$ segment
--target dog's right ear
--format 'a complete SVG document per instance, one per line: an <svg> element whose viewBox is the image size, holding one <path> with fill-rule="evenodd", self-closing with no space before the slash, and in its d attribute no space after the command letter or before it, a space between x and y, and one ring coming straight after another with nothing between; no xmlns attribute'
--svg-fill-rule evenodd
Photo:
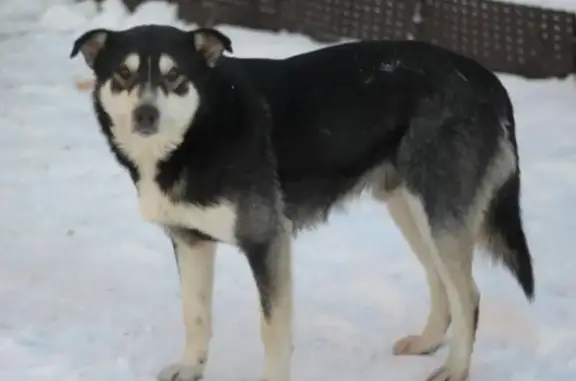
<svg viewBox="0 0 576 381"><path fill-rule="evenodd" d="M87 32L80 36L74 43L70 56L71 59L81 52L87 64L92 69L96 58L104 47L112 32L106 29L95 29Z"/></svg>
<svg viewBox="0 0 576 381"><path fill-rule="evenodd" d="M232 52L232 44L230 38L219 31L211 28L200 28L190 32L193 37L195 49L203 56L210 67L214 66L217 59L221 56L224 51Z"/></svg>

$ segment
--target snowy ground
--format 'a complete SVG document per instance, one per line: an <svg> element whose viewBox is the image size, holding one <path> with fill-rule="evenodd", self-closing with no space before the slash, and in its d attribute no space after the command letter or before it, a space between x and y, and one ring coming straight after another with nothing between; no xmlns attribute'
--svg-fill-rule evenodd
<svg viewBox="0 0 576 381"><path fill-rule="evenodd" d="M0 381L151 381L159 368L180 355L183 329L181 320L176 269L168 242L156 228L140 221L130 180L110 156L92 115L88 95L75 92L71 75L87 73L81 60L69 61L67 57L74 37L92 26L120 27L142 22L173 23L173 10L164 4L150 3L130 18L123 14L116 1L108 0L105 14L96 16L87 4L68 6L66 0L0 1L0 255ZM502 78L510 91L516 108L524 181L524 207L527 232L534 256L537 279L537 302L527 305L518 287L506 273L479 260L476 267L477 280L484 293L471 381L567 381L576 379L576 259L573 243L576 227L576 88L573 81L525 81L508 75ZM443 360L445 349L432 358L395 358L391 354L392 341L421 329L429 307L423 271L391 222L384 207L364 199L347 214L334 215L331 224L301 237L295 245L296 295L296 351L293 358L294 381L340 381L421 380ZM222 246L218 261L215 306L215 333L206 380L211 381L257 380L261 362L256 292L247 265L234 249ZM237 55L280 57L318 47L303 36L279 36L223 27L233 39Z"/></svg>

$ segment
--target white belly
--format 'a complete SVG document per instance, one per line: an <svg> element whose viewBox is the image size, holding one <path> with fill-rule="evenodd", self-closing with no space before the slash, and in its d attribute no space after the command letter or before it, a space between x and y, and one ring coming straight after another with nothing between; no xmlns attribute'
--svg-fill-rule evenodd
<svg viewBox="0 0 576 381"><path fill-rule="evenodd" d="M206 234L224 242L231 243L235 242L236 209L232 203L225 201L209 207L202 207L192 204L184 202L174 202L163 192L160 189L154 181L142 179L138 182L140 212L144 220L163 225L175 225L191 229L196 229Z"/></svg>

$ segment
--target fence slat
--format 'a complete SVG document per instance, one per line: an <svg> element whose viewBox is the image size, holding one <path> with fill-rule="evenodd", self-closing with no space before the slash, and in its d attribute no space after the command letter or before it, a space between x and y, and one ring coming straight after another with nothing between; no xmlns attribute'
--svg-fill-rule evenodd
<svg viewBox="0 0 576 381"><path fill-rule="evenodd" d="M575 13L509 3L485 0L165 0L178 4L178 16L184 20L210 26L228 24L257 29L274 31L285 30L304 34L323 42L334 42L343 38L354 39L384 39L393 40L414 39L431 42L475 59L490 69L499 72L515 74L530 78L564 77L576 72L576 18ZM131 11L144 0L123 0Z"/></svg>

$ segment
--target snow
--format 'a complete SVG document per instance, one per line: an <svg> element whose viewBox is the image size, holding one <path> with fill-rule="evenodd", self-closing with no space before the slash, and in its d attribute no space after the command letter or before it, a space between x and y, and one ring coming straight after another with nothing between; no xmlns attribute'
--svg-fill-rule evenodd
<svg viewBox="0 0 576 381"><path fill-rule="evenodd" d="M572 0L505 0L505 2L514 3L544 8L560 10L569 11L576 11L576 1Z"/></svg>
<svg viewBox="0 0 576 381"><path fill-rule="evenodd" d="M129 16L117 0L107 0L100 15L89 2L69 4L67 0L1 0L0 7L0 229L0 380L39 381L152 381L157 370L180 355L183 335L176 268L169 243L158 229L139 219L134 191L128 177L110 155L91 111L89 95L75 91L72 77L89 75L81 59L70 61L68 55L74 38L89 28L99 26L119 28L143 22L182 24L174 21L174 7L151 1ZM535 259L538 299L530 306L508 273L478 260L474 271L483 294L479 331L470 381L564 381L576 379L576 256L573 247L576 205L576 90L573 80L528 81L512 76L501 76L515 103L523 174L523 201L526 229ZM422 380L445 359L446 349L429 358L392 357L391 346L396 339L421 329L429 307L423 271L387 215L385 206L363 199L346 214L336 214L328 225L300 237L295 244L296 318L295 352L293 357L294 381ZM220 247L215 292L215 332L206 378L210 381L256 380L262 363L256 291L247 264L234 248ZM282 57L320 46L303 36L272 34L225 26L220 29L231 36L238 56Z"/></svg>

